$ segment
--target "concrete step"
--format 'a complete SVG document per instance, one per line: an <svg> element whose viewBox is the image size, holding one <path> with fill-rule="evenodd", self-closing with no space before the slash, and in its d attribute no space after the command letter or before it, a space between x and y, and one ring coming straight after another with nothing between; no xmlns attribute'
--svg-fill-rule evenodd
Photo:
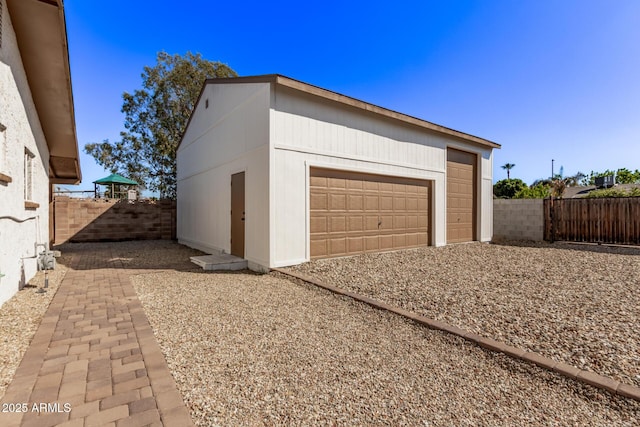
<svg viewBox="0 0 640 427"><path fill-rule="evenodd" d="M228 254L212 254L214 255L195 256L190 258L191 261L205 270L240 270L248 268L248 261L244 259Z"/></svg>

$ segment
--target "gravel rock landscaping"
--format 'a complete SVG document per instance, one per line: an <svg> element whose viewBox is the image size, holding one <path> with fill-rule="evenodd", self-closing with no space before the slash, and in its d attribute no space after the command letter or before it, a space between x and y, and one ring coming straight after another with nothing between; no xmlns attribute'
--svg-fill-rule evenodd
<svg viewBox="0 0 640 427"><path fill-rule="evenodd" d="M194 422L199 426L260 425L566 425L636 425L640 415L640 402L626 399L493 352L487 351L458 337L419 326L403 318L278 274L259 275L249 272L204 272L189 262L189 257L200 253L169 241L86 244L74 256L106 257L116 268L126 268ZM64 273L64 261L50 280L50 291L43 296L34 293L35 288L26 288L0 308L0 339L3 370L8 366L7 345L15 347L29 320L33 326L22 347L26 348ZM6 383L13 374L2 371ZM330 261L349 264L347 259Z"/></svg>
<svg viewBox="0 0 640 427"><path fill-rule="evenodd" d="M198 426L229 425L496 425L635 425L640 415L640 402L622 398L501 355L486 351L459 338L418 326L400 317L302 283L295 283L276 273L270 274L165 271L132 276L132 281L194 421Z"/></svg>
<svg viewBox="0 0 640 427"><path fill-rule="evenodd" d="M0 307L0 399L4 396L5 392L15 373L47 309L66 273L67 269L64 265L67 259L64 255L58 260L56 269L48 272L48 289L46 293L36 293L37 289L45 284L45 272L38 272L34 278L11 298Z"/></svg>
<svg viewBox="0 0 640 427"><path fill-rule="evenodd" d="M289 268L332 285L365 295L512 345L633 385L640 386L640 249L555 243L507 242L503 244L472 243L385 253L368 254L346 258L319 260Z"/></svg>

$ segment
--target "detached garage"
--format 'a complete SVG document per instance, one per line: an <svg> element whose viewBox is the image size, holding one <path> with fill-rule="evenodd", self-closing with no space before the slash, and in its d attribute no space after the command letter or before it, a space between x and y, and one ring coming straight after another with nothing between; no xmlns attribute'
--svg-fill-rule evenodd
<svg viewBox="0 0 640 427"><path fill-rule="evenodd" d="M178 238L181 243L212 253L224 252L245 258L253 270L297 264L312 259L471 241L490 241L492 236L492 150L501 146L490 141L383 108L279 75L207 80L177 151L178 183Z"/></svg>

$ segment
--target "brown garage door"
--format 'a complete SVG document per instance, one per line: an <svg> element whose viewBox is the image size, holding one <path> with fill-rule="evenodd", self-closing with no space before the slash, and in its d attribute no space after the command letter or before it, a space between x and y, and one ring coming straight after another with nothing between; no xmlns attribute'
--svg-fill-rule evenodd
<svg viewBox="0 0 640 427"><path fill-rule="evenodd" d="M331 257L422 246L429 244L429 211L431 190L429 181L375 175L315 168L310 168L310 249L312 258Z"/></svg>
<svg viewBox="0 0 640 427"><path fill-rule="evenodd" d="M474 240L475 232L475 221L476 155L469 153L453 149L447 149L447 243L467 242Z"/></svg>

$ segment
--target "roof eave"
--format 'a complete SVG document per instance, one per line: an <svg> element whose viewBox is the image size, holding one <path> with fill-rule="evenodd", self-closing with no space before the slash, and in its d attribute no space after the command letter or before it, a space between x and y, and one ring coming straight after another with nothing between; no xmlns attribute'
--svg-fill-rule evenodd
<svg viewBox="0 0 640 427"><path fill-rule="evenodd" d="M7 4L16 36L22 60L33 99L49 150L50 160L50 183L78 184L81 180L81 173L76 130L65 18L62 0L7 0Z"/></svg>

